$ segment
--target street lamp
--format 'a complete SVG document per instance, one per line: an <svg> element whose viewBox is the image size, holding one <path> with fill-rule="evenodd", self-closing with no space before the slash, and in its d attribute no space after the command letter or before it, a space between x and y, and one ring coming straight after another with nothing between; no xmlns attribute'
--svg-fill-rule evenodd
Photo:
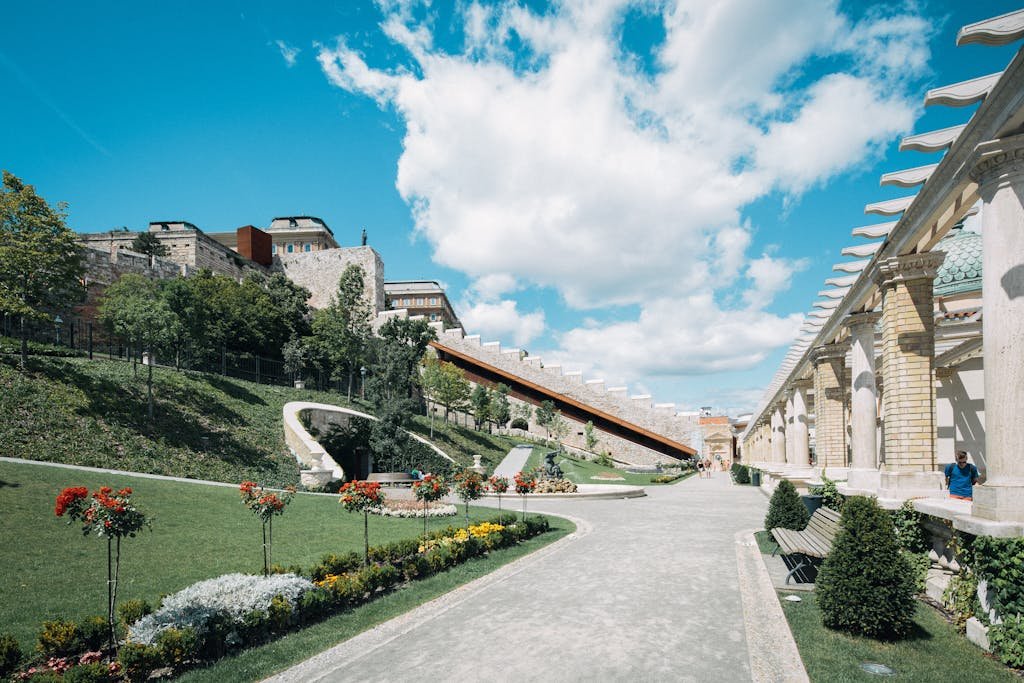
<svg viewBox="0 0 1024 683"><path fill-rule="evenodd" d="M56 334L56 345L60 347L61 340L60 342L61 328L63 322L62 318L58 315L54 317L54 322Z"/></svg>
<svg viewBox="0 0 1024 683"><path fill-rule="evenodd" d="M361 400L365 400L365 378L367 373L367 369L365 366L361 366L360 369L361 380L360 389L360 394Z"/></svg>

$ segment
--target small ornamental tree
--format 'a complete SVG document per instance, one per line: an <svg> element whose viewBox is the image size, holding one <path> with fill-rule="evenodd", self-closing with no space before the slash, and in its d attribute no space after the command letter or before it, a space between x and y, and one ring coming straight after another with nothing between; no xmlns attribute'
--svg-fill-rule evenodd
<svg viewBox="0 0 1024 683"><path fill-rule="evenodd" d="M501 495L507 492L509 489L510 484L508 478L503 476L492 476L488 481L488 489L498 495L498 511L501 512Z"/></svg>
<svg viewBox="0 0 1024 683"><path fill-rule="evenodd" d="M523 507L522 512L523 521L525 521L527 506L527 496L535 489L537 484L535 476L533 472L524 472L520 471L515 474L514 479L516 493L522 496Z"/></svg>
<svg viewBox="0 0 1024 683"><path fill-rule="evenodd" d="M797 530L802 530L806 527L809 520L809 514L806 507L801 500L792 482L782 478L773 494L769 504L769 509L764 522L765 528L770 532L775 528L781 528Z"/></svg>
<svg viewBox="0 0 1024 683"><path fill-rule="evenodd" d="M914 572L901 552L890 515L879 507L874 498L856 496L847 499L841 519L841 528L836 537L831 551L823 563L816 581L816 592L824 625L830 628L882 640L892 640L907 636L913 625L915 582Z"/></svg>
<svg viewBox="0 0 1024 683"><path fill-rule="evenodd" d="M272 520L274 516L282 515L286 506L290 503L295 492L295 487L287 487L281 495L265 492L263 488L250 481L244 481L240 486L239 490L243 504L257 516L261 519L262 525L264 575L269 575L272 557Z"/></svg>
<svg viewBox="0 0 1024 683"><path fill-rule="evenodd" d="M750 484L750 480L749 471L746 466L740 465L736 471L735 481L737 484L744 485Z"/></svg>
<svg viewBox="0 0 1024 683"><path fill-rule="evenodd" d="M466 470L455 476L455 491L457 495L465 504L465 513L467 528L469 525L469 505L471 501L477 500L483 495L484 489L484 481L482 475L474 471Z"/></svg>
<svg viewBox="0 0 1024 683"><path fill-rule="evenodd" d="M413 483L413 492L417 500L423 502L424 536L427 534L427 515L429 503L438 501L449 493L450 489L448 484L443 477L438 475L428 474L420 480Z"/></svg>
<svg viewBox="0 0 1024 683"><path fill-rule="evenodd" d="M135 537L138 531L149 524L144 514L131 501L132 489L125 487L115 493L110 487L101 487L90 496L87 487L70 487L64 489L56 498L55 513L58 517L68 515L68 525L76 521L81 522L83 535L88 536L94 534L107 540L107 581L108 593L107 618L111 648L116 648L115 613L122 537Z"/></svg>
<svg viewBox="0 0 1024 683"><path fill-rule="evenodd" d="M362 512L364 516L364 566L368 566L369 562L368 549L368 518L369 510L382 504L383 497L380 491L380 483L376 482L355 480L345 483L340 490L341 497L339 502L343 505L348 512Z"/></svg>

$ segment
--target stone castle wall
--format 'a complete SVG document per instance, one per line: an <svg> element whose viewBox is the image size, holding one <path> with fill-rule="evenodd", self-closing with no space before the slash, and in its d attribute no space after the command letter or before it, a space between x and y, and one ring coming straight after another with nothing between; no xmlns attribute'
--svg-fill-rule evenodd
<svg viewBox="0 0 1024 683"><path fill-rule="evenodd" d="M336 293L339 280L346 267L352 263L361 266L365 274L364 291L373 305L375 315L385 308L384 287L384 265L380 255L372 247L362 246L287 254L275 255L273 269L282 272L293 282L310 290L312 295L309 301L310 306L317 309L329 306Z"/></svg>
<svg viewBox="0 0 1024 683"><path fill-rule="evenodd" d="M238 279L242 278L250 272L267 272L263 267L243 257L238 253L214 240L199 230L190 229L152 230L170 253L163 258L187 267L180 273L185 275L200 269L207 269L217 274ZM115 254L119 251L130 250L133 241L139 233L127 231L112 231L103 233L78 234L79 242L89 248Z"/></svg>

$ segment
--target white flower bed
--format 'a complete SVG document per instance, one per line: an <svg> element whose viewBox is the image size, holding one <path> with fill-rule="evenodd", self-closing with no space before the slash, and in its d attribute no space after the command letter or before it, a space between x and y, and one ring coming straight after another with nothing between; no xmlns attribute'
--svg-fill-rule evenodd
<svg viewBox="0 0 1024 683"><path fill-rule="evenodd" d="M150 615L144 617L129 628L129 637L132 642L152 644L160 633L169 628L180 628L191 627L200 633L208 621L217 614L224 614L236 623L241 623L245 615L255 610L267 611L273 598L279 594L294 608L302 594L314 588L313 583L294 574L274 574L267 577L241 574L230 574L199 582L165 598L160 609Z"/></svg>
<svg viewBox="0 0 1024 683"><path fill-rule="evenodd" d="M415 507L387 507L383 506L368 509L370 513L382 516L390 517L411 518L422 518L424 515L424 510L421 503L417 503ZM440 517L453 516L457 515L457 507L453 504L447 504L428 507L426 511L427 517Z"/></svg>

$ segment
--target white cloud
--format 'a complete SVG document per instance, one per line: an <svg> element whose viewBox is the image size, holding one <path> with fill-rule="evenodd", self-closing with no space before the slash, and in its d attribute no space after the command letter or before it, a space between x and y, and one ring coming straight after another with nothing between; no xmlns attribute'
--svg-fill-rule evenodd
<svg viewBox="0 0 1024 683"><path fill-rule="evenodd" d="M289 68L295 65L299 53L302 52L300 48L292 46L281 40L275 40L274 43L278 48L286 64Z"/></svg>
<svg viewBox="0 0 1024 683"><path fill-rule="evenodd" d="M480 334L487 340L510 341L520 347L524 347L542 334L545 328L545 313L539 310L528 313L519 312L516 301L506 299L494 302L479 302L460 307L462 321L468 331Z"/></svg>
<svg viewBox="0 0 1024 683"><path fill-rule="evenodd" d="M619 36L627 0L566 0L540 15L520 3L465 3L459 6L466 37L462 50L436 47L430 21L416 22L406 3L381 7L387 14L382 30L413 59L412 67L374 68L341 38L335 47L319 47L318 60L331 83L394 109L407 125L395 185L412 210L417 234L431 245L435 262L465 273L476 282L465 307L467 327L496 336L533 340L548 323L541 312L521 313L511 295L520 288L549 287L558 291L567 305L606 319L609 305L634 305L642 312L636 319L560 331L557 354L616 375L656 373L679 375L750 367L795 336L800 316L778 316L764 310L806 264L786 258L748 254L756 227L742 221L745 207L777 189L795 197L871 157L882 143L910 128L918 105L908 94L908 82L926 69L928 26L910 10L869 11L856 23L841 12L838 0L707 0L700 2L649 2L646 7L662 14L667 38L656 50L656 74L640 73L635 60L623 59ZM734 306L721 296L727 287Z"/></svg>

